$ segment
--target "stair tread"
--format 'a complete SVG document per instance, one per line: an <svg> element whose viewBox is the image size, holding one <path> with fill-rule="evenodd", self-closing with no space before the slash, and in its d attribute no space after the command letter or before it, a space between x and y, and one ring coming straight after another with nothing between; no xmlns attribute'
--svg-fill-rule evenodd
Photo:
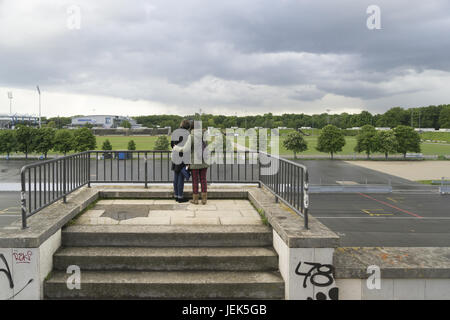
<svg viewBox="0 0 450 320"><path fill-rule="evenodd" d="M55 257L73 257L77 256L90 257L160 257L173 257L177 258L182 257L252 257L259 256L272 257L277 255L273 248L269 247L183 247L179 248L175 247L66 247L59 250L55 253Z"/></svg>
<svg viewBox="0 0 450 320"><path fill-rule="evenodd" d="M92 271L82 271L82 284L166 284L170 285L177 284L272 284L284 284L282 277L278 271L181 271ZM53 272L50 279L45 282L49 285L54 284L66 284L66 280L71 275L64 272L57 272Z"/></svg>
<svg viewBox="0 0 450 320"><path fill-rule="evenodd" d="M272 233L271 228L263 225L236 225L232 226L216 225L197 225L199 226L185 225L174 226L168 225L160 225L156 226L150 225L74 225L66 227L61 231L64 233L72 233L70 232L79 233L146 233L144 234L153 233L164 234L168 233L197 234L220 233L228 234L233 233Z"/></svg>

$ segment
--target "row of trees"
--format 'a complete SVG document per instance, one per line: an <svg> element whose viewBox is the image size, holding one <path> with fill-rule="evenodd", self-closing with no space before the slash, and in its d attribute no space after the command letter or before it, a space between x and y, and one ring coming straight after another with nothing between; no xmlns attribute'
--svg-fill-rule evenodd
<svg viewBox="0 0 450 320"><path fill-rule="evenodd" d="M354 150L359 153L366 152L368 159L373 152L380 152L384 154L386 159L390 153L401 153L405 157L408 152L421 152L419 135L412 127L400 125L392 130L381 131L377 131L373 125L366 125L361 128L356 138L357 142ZM332 159L334 154L341 151L346 143L343 130L333 125L327 125L322 130L318 138L316 149L321 152L330 153ZM286 138L283 142L284 147L288 150L293 151L295 158L296 154L307 150L308 146L303 136L300 132L295 131L288 134Z"/></svg>
<svg viewBox="0 0 450 320"><path fill-rule="evenodd" d="M113 147L109 139L106 139L103 143L101 149L105 151L109 151L113 150ZM136 145L133 139L128 142L127 149L127 150L132 151L136 150Z"/></svg>
<svg viewBox="0 0 450 320"><path fill-rule="evenodd" d="M199 114L189 115L185 117L174 115L155 115L135 117L136 121L146 127L154 127L159 126L164 127L168 126L175 130L184 118L202 120L204 128L209 126L223 129L233 127L248 128L259 127L272 128L283 127L296 128L305 127L322 128L330 124L342 129L372 125L378 127L385 127L394 128L400 125L407 125L418 128L450 128L450 105L440 105L438 106L432 106L406 109L399 107L392 108L383 114L372 114L368 111L364 111L358 114L350 114L346 113L336 114L329 114L325 113L312 115L300 114L292 114L274 115L270 112L263 115L247 116L241 116L243 117L206 114Z"/></svg>
<svg viewBox="0 0 450 320"><path fill-rule="evenodd" d="M74 130L68 130L64 129L58 130L49 127L37 128L22 125L13 130L0 130L0 154L5 154L9 155L14 152L23 152L28 159L28 154L35 152L43 155L46 159L48 152L52 150L66 154L71 151L81 152L96 149L96 139L91 130L87 128L82 128Z"/></svg>

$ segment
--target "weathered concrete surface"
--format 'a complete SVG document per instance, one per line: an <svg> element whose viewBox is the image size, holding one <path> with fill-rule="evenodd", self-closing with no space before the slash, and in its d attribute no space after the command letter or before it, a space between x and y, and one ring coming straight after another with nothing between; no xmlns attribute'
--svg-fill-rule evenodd
<svg viewBox="0 0 450 320"><path fill-rule="evenodd" d="M173 198L173 190L169 187L154 186L146 189L144 187L132 186L100 186L97 188L101 188L100 195L101 198L131 198L138 199L143 198L147 199L151 198L155 199L162 198ZM248 188L255 188L257 187L217 186L212 186L208 188L208 199L247 199L247 192ZM185 187L184 196L187 198L192 198L192 192L189 187Z"/></svg>
<svg viewBox="0 0 450 320"><path fill-rule="evenodd" d="M450 278L450 247L436 247L432 248L420 247L403 247L399 248L391 247L343 247L335 250L333 263L336 269L336 278L347 279L363 279L368 278L367 267L373 265L379 266L381 270L381 279L394 278L405 278L418 279L425 278L429 279L438 278Z"/></svg>
<svg viewBox="0 0 450 320"><path fill-rule="evenodd" d="M227 247L272 246L272 233L271 228L261 225L244 226L240 225L233 226L229 225L119 225L74 225L63 229L62 234L63 246L127 246L150 247L190 247L200 245L204 247Z"/></svg>
<svg viewBox="0 0 450 320"><path fill-rule="evenodd" d="M188 203L176 203L174 199L164 200L157 199L153 200L120 199L118 200L100 200L93 209L89 210L81 215L76 219L75 224L90 225L112 224L129 225L207 225L211 224L218 225L262 225L261 217L248 200L241 199L231 200L213 199L208 201L207 205L195 205Z"/></svg>
<svg viewBox="0 0 450 320"><path fill-rule="evenodd" d="M62 206L62 200L55 203L27 219L28 228L23 230L21 227L21 221L14 223L7 228L0 228L0 248L37 248L66 224L73 218L85 209L91 203L98 199L98 190L95 188L81 188L67 197L67 203Z"/></svg>
<svg viewBox="0 0 450 320"><path fill-rule="evenodd" d="M249 189L248 193L248 197L255 207L263 211L267 218L270 224L276 231L288 247L305 248L333 248L339 246L339 237L316 219L310 215L309 218L309 230L304 229L304 219L287 207L275 202L275 197L270 193L262 188L260 189Z"/></svg>
<svg viewBox="0 0 450 320"><path fill-rule="evenodd" d="M64 272L55 272L50 280L45 283L45 294L47 299L69 298L92 299L181 299L185 298L194 299L280 299L284 298L284 283L278 272L253 272L249 271L229 272L119 272L103 272L85 271L82 275L82 284L80 290L68 290L66 280L70 275Z"/></svg>
<svg viewBox="0 0 450 320"><path fill-rule="evenodd" d="M81 270L97 270L122 271L126 270L153 271L183 271L187 270L232 271L242 270L247 271L278 271L278 256L272 248L266 247L246 247L240 248L216 247L212 248L202 247L182 248L164 247L160 248L124 247L67 247L59 250L54 256L54 269L64 271L71 265L78 265Z"/></svg>

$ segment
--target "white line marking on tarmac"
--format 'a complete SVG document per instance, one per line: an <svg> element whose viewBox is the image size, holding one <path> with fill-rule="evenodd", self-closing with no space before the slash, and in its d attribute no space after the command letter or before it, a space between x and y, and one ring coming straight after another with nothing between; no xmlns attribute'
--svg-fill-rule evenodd
<svg viewBox="0 0 450 320"><path fill-rule="evenodd" d="M419 218L411 217L375 217L377 216L371 217L341 217L323 216L325 217L318 216L314 216L314 218L321 219L386 219L384 220L396 219L419 220L417 219L424 220L450 220L450 217L423 217Z"/></svg>

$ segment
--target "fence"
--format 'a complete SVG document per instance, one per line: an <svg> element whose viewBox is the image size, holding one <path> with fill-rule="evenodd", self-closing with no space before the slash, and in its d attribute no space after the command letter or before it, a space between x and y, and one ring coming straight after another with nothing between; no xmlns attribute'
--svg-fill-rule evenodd
<svg viewBox="0 0 450 320"><path fill-rule="evenodd" d="M27 219L44 208L62 199L65 204L67 195L84 186L97 183L102 184L106 183L119 184L123 183L136 184L142 184L147 188L150 183L171 183L173 179L173 172L171 168L171 151L87 151L81 153L40 162L25 166L21 169L21 191L22 227L27 228ZM211 154L211 165L209 166L207 180L212 183L256 183L265 185L276 197L305 219L305 228L308 228L308 173L306 167L300 164L261 152L247 151L236 151L233 153Z"/></svg>

